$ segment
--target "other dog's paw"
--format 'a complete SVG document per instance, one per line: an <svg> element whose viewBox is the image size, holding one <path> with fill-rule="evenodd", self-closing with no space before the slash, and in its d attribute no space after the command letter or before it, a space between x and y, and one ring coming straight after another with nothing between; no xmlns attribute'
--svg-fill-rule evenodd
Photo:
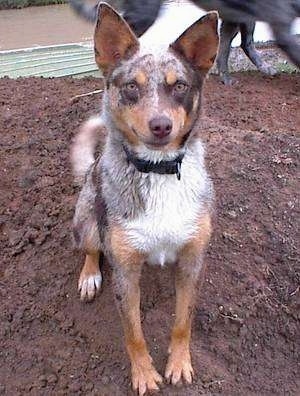
<svg viewBox="0 0 300 396"><path fill-rule="evenodd" d="M99 290L100 290L102 282L102 276L100 270L98 270L94 273L88 272L83 268L80 275L78 283L78 290L80 293L80 299L83 301L89 301L93 300Z"/></svg>
<svg viewBox="0 0 300 396"><path fill-rule="evenodd" d="M162 382L162 378L155 369L150 360L149 357L141 357L138 361L132 362L132 385L134 390L137 391L139 396L143 395L148 391L155 391L159 390L158 384Z"/></svg>
<svg viewBox="0 0 300 396"><path fill-rule="evenodd" d="M267 63L264 62L260 67L259 70L265 74L268 75L273 76L277 74L278 73L275 67L272 66Z"/></svg>
<svg viewBox="0 0 300 396"><path fill-rule="evenodd" d="M183 346L183 345L179 343L170 347L169 352L170 353L167 364L165 372L165 377L167 381L174 385L181 381L183 378L188 384L192 383L194 372L191 364L191 360L190 353L188 347Z"/></svg>
<svg viewBox="0 0 300 396"><path fill-rule="evenodd" d="M232 77L227 73L220 73L220 78L222 83L227 86L231 86L237 84L238 80Z"/></svg>

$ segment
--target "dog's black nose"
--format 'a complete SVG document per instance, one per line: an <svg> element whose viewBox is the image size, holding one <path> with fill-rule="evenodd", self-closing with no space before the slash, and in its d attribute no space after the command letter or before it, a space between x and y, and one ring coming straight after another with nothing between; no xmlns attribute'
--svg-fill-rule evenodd
<svg viewBox="0 0 300 396"><path fill-rule="evenodd" d="M149 123L149 127L151 131L155 136L159 138L163 138L171 133L172 129L172 122L168 117L164 116L160 116L152 119Z"/></svg>

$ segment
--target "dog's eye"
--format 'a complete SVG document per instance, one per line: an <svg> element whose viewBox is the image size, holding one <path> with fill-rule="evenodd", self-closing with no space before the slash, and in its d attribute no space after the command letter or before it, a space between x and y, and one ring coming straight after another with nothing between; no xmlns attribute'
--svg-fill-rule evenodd
<svg viewBox="0 0 300 396"><path fill-rule="evenodd" d="M175 94L183 94L187 91L188 87L188 86L185 82L179 81L177 81L174 85L173 89Z"/></svg>
<svg viewBox="0 0 300 396"><path fill-rule="evenodd" d="M123 85L121 90L121 94L124 102L128 104L133 104L137 102L139 98L139 88L136 82L135 81L131 81Z"/></svg>
<svg viewBox="0 0 300 396"><path fill-rule="evenodd" d="M126 90L131 91L131 92L137 90L138 88L137 84L133 81L129 82L125 85Z"/></svg>

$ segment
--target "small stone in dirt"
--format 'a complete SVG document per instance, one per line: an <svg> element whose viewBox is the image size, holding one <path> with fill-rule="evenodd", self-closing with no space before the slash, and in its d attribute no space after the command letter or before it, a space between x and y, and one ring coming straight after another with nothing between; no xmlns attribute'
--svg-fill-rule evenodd
<svg viewBox="0 0 300 396"><path fill-rule="evenodd" d="M85 392L93 390L94 386L94 384L90 382L85 384L84 384L82 388L83 391Z"/></svg>
<svg viewBox="0 0 300 396"><path fill-rule="evenodd" d="M47 384L47 380L45 375L42 375L38 377L38 386L42 388L46 386Z"/></svg>
<svg viewBox="0 0 300 396"><path fill-rule="evenodd" d="M76 380L78 381L75 381L70 384L68 384L68 389L72 392L78 392L82 389L81 388L80 380Z"/></svg>
<svg viewBox="0 0 300 396"><path fill-rule="evenodd" d="M60 311L59 311L55 313L54 317L57 321L61 322L65 320L65 315Z"/></svg>
<svg viewBox="0 0 300 396"><path fill-rule="evenodd" d="M242 325L239 330L239 336L244 337L247 333L248 331L246 326L244 325Z"/></svg>
<svg viewBox="0 0 300 396"><path fill-rule="evenodd" d="M27 385L23 388L26 392L26 394L30 393L31 389L32 391L33 385L34 384L29 384Z"/></svg>
<svg viewBox="0 0 300 396"><path fill-rule="evenodd" d="M244 141L249 142L256 142L257 140L257 136L256 136L252 133L247 133L243 138Z"/></svg>
<svg viewBox="0 0 300 396"><path fill-rule="evenodd" d="M78 334L78 330L74 328L71 328L69 331L70 336L76 336Z"/></svg>
<svg viewBox="0 0 300 396"><path fill-rule="evenodd" d="M32 186L35 182L38 176L38 173L35 171L29 171L19 179L19 187L24 188L28 188Z"/></svg>
<svg viewBox="0 0 300 396"><path fill-rule="evenodd" d="M51 374L47 376L47 382L50 384L55 384L58 380L57 376L55 374Z"/></svg>
<svg viewBox="0 0 300 396"><path fill-rule="evenodd" d="M61 327L63 330L67 330L72 328L74 325L74 320L72 318L68 318L70 319L66 319L62 324L61 322Z"/></svg>
<svg viewBox="0 0 300 396"><path fill-rule="evenodd" d="M36 296L40 290L39 284L38 286L36 283L33 283L28 290L28 295L31 296Z"/></svg>
<svg viewBox="0 0 300 396"><path fill-rule="evenodd" d="M106 385L110 382L110 378L106 375L102 376L101 380L104 385Z"/></svg>
<svg viewBox="0 0 300 396"><path fill-rule="evenodd" d="M203 383L207 383L211 381L211 376L209 374L203 373L201 377L202 384Z"/></svg>
<svg viewBox="0 0 300 396"><path fill-rule="evenodd" d="M62 359L66 360L70 359L70 356L71 358L73 352L71 351L73 350L63 349L59 351L58 352L58 356Z"/></svg>
<svg viewBox="0 0 300 396"><path fill-rule="evenodd" d="M263 257L257 255L253 255L255 256L253 257L254 261L256 264L261 265L265 263L265 261Z"/></svg>
<svg viewBox="0 0 300 396"><path fill-rule="evenodd" d="M22 240L24 235L24 230L14 230L16 231L11 231L9 237L9 242L11 246L15 246L19 244Z"/></svg>
<svg viewBox="0 0 300 396"><path fill-rule="evenodd" d="M236 211L232 210L231 210L227 212L227 216L230 218L234 219L238 216L237 215Z"/></svg>
<svg viewBox="0 0 300 396"><path fill-rule="evenodd" d="M259 132L262 133L266 133L269 131L265 128L263 127L261 128L260 128Z"/></svg>
<svg viewBox="0 0 300 396"><path fill-rule="evenodd" d="M62 369L64 365L64 362L62 360L58 360L54 362L52 362L52 369L56 372L60 372Z"/></svg>

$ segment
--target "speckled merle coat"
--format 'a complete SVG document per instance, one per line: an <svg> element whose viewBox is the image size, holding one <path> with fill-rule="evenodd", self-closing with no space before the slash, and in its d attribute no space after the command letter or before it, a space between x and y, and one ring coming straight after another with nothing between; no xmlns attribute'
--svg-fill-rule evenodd
<svg viewBox="0 0 300 396"><path fill-rule="evenodd" d="M92 299L101 285L101 273L98 265L99 253L103 252L113 266L113 276L116 300L123 323L126 347L131 361L133 387L142 395L148 390L157 389L161 379L151 362L141 328L139 305L140 301L139 281L142 265L148 263L162 266L168 264L174 266L177 294L175 323L173 328L165 377L175 384L182 378L191 383L193 373L189 348L192 308L198 278L204 267L203 255L209 239L211 228L210 218L213 195L212 184L204 166L204 150L201 140L201 127L199 123L202 84L207 73L214 61L218 48L217 13L210 13L194 24L167 48L154 49L143 46L120 16L107 5L100 5L98 21L95 31L95 52L96 62L104 73L106 86L101 116L88 121L75 140L72 150L72 161L75 175L82 185L74 217L74 234L76 246L86 252L86 260L79 279L79 288L82 299ZM179 180L178 174L165 174L156 172L157 167L175 162L179 157L182 161ZM104 144L98 157L94 158L97 142L104 138ZM137 167L136 162L146 161L151 166L146 172Z"/></svg>

